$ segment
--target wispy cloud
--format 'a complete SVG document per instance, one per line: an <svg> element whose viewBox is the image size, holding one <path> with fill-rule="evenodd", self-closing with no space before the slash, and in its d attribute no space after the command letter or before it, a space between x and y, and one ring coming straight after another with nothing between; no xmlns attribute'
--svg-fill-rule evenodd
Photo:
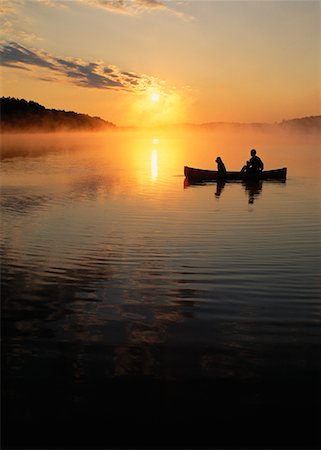
<svg viewBox="0 0 321 450"><path fill-rule="evenodd" d="M4 44L0 50L1 60L0 60L2 65L12 67L12 66L20 68L27 68L24 66L33 66L46 67L53 70L55 69L55 67L50 60L46 58L46 53L39 51L37 52L29 50L25 47L21 45L14 42L9 42L11 43Z"/></svg>
<svg viewBox="0 0 321 450"><path fill-rule="evenodd" d="M166 2L162 0L69 0L33 0L33 4L38 4L44 7L64 9L67 12L71 10L75 4L81 4L93 8L99 8L107 12L132 16L137 16L144 13L160 11L169 13L185 20L190 20L192 17L180 10L182 2ZM32 0L0 0L0 17L1 21L0 32L0 39L7 40L18 40L27 43L44 39L34 32L30 30L30 17L24 11Z"/></svg>
<svg viewBox="0 0 321 450"><path fill-rule="evenodd" d="M15 7L7 2L2 1L0 5L0 16L5 16L10 14L14 14L16 11Z"/></svg>
<svg viewBox="0 0 321 450"><path fill-rule="evenodd" d="M134 16L147 12L158 11L163 11L185 19L191 19L191 17L183 12L174 8L173 6L176 2L168 2L160 0L73 0L73 3L80 3L92 7L100 8L112 13L129 15ZM53 7L56 6L62 7L73 6L66 2L55 0L36 0L37 2L47 6Z"/></svg>
<svg viewBox="0 0 321 450"><path fill-rule="evenodd" d="M36 40L43 40L34 33L26 30L25 26L28 19L22 15L21 11L21 7L23 3L23 0L14 0L8 1L4 0L0 0L0 17L1 21L0 32L0 39L18 39L22 41L28 42Z"/></svg>
<svg viewBox="0 0 321 450"><path fill-rule="evenodd" d="M56 57L42 50L36 49L30 49L15 42L6 42L0 48L0 64L13 69L29 70L38 79L59 82L68 82L81 87L90 88L120 90L132 92L144 91L155 86L159 87L164 86L165 82L154 77L133 72L121 71L116 65L106 65L103 61L88 62L78 58L74 58L70 57L66 58Z"/></svg>
<svg viewBox="0 0 321 450"><path fill-rule="evenodd" d="M102 8L114 12L127 14L131 15L146 11L147 10L163 9L164 10L172 10L165 3L159 0L78 0L89 5Z"/></svg>

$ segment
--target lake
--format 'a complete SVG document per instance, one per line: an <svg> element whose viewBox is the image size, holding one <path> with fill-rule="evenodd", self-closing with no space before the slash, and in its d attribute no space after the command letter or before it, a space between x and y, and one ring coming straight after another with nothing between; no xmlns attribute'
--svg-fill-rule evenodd
<svg viewBox="0 0 321 450"><path fill-rule="evenodd" d="M321 355L320 325L321 311L320 257L320 141L318 136L238 132L220 132L162 129L139 131L132 130L93 134L3 135L1 141L1 216L3 377L3 431L6 448L163 448L266 447L316 448L319 442ZM239 170L254 146L268 169L288 167L287 182L264 182L253 187L240 182L189 186L184 182L183 165L202 168L215 168L215 157L221 156L228 170Z"/></svg>

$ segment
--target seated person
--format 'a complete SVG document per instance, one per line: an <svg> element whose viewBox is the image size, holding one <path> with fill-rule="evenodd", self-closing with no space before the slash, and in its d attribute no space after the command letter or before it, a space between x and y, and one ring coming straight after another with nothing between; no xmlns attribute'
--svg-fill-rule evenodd
<svg viewBox="0 0 321 450"><path fill-rule="evenodd" d="M264 168L264 165L262 161L256 154L256 150L254 149L252 149L250 153L251 153L251 157L249 163L249 167L255 174L255 172L258 173L262 172Z"/></svg>
<svg viewBox="0 0 321 450"><path fill-rule="evenodd" d="M217 157L216 160L217 165L218 175L224 177L226 174L226 169L224 164L221 158L219 157Z"/></svg>
<svg viewBox="0 0 321 450"><path fill-rule="evenodd" d="M256 154L256 150L252 149L250 153L251 153L251 157L249 161L248 160L246 164L241 170L241 174L246 174L252 176L256 176L260 174L263 170L264 169L264 165L262 161Z"/></svg>

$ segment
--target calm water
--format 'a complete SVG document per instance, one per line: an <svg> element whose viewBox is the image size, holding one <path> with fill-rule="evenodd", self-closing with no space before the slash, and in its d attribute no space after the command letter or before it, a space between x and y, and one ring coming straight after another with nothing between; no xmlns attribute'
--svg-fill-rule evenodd
<svg viewBox="0 0 321 450"><path fill-rule="evenodd" d="M134 132L93 135L9 136L2 137L1 215L2 299L6 429L7 447L68 447L149 446L227 446L242 443L259 447L258 435L270 446L284 444L314 446L318 438L317 419L320 407L321 351L320 330L321 306L320 265L320 149L318 138L309 136L257 136L241 134L231 136L208 133ZM184 186L183 165L211 168L219 154L229 169L236 170L242 166L254 145L268 168L288 167L287 183L267 182L254 187L238 183L226 183L222 189L215 184ZM272 431L275 427L285 435L278 441ZM256 435L251 425L264 427ZM271 433L262 437L269 423ZM239 437L228 431L227 422Z"/></svg>

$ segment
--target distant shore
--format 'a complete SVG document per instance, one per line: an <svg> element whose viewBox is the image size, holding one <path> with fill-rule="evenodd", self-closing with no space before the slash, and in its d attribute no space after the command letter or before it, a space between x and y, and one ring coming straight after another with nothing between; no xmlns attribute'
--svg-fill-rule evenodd
<svg viewBox="0 0 321 450"><path fill-rule="evenodd" d="M141 127L129 126L118 126L99 117L94 117L76 112L52 109L48 109L36 102L23 99L18 99L11 97L0 97L1 118L0 133L32 133L98 131L108 131L112 130L125 131L133 131L141 129ZM200 124L184 123L161 125L154 127L142 127L147 129L156 128L164 130L168 129L195 130L205 131L226 130L240 131L244 130L269 132L270 131L289 131L305 133L313 133L321 131L321 116L310 116L306 117L296 118L273 123L248 123L226 122L209 122Z"/></svg>
<svg viewBox="0 0 321 450"><path fill-rule="evenodd" d="M71 111L48 109L38 103L31 101L27 101L23 99L17 99L10 97L3 97L0 99L1 113L1 132L45 132L68 131L104 131L116 128L115 124L104 120L99 117L92 117L88 115L78 113Z"/></svg>

